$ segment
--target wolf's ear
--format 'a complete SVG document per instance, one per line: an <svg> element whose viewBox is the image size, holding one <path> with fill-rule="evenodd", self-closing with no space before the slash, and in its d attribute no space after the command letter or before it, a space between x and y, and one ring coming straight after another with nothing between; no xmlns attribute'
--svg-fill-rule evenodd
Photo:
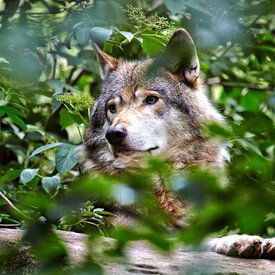
<svg viewBox="0 0 275 275"><path fill-rule="evenodd" d="M106 53L102 50L94 43L93 42L93 47L96 53L98 61L100 68L101 79L105 79L107 75L111 70L115 70L116 69L118 64L118 60L110 55Z"/></svg>
<svg viewBox="0 0 275 275"><path fill-rule="evenodd" d="M189 85L194 86L199 76L200 70L200 66L196 49L195 45L191 37L188 32L184 29L180 28L180 29L176 30L169 41L165 50L160 59L163 65L168 68L168 70L174 74L177 74L180 78L182 80L188 83Z"/></svg>

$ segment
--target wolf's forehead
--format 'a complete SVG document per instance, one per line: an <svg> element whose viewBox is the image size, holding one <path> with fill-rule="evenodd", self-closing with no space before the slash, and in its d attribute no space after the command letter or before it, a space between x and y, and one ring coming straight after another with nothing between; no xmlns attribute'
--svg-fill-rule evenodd
<svg viewBox="0 0 275 275"><path fill-rule="evenodd" d="M134 90L135 87L142 84L143 80L143 76L146 65L144 63L134 62L124 62L118 67L117 72L116 78L114 82L122 88L128 90L126 89Z"/></svg>
<svg viewBox="0 0 275 275"><path fill-rule="evenodd" d="M175 89L175 85L171 84L168 78L164 76L159 74L155 75L148 75L147 70L150 63L150 59L149 61L135 62L124 62L118 66L117 70L110 74L105 87L105 92L107 92L109 96L113 97L122 96L128 98L135 96L138 89L151 90L158 91L161 93L167 88L167 90L171 90Z"/></svg>

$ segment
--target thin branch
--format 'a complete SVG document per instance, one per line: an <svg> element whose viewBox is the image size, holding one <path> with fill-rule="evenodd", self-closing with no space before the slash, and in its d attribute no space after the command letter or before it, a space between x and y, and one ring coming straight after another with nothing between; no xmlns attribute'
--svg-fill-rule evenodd
<svg viewBox="0 0 275 275"><path fill-rule="evenodd" d="M55 56L53 56L53 62L52 71L52 75L51 79L53 79L54 81L56 73L57 61L57 57Z"/></svg>
<svg viewBox="0 0 275 275"><path fill-rule="evenodd" d="M261 91L272 91L272 88L270 87L262 87L254 85L249 83L237 82L224 82L222 81L218 78L209 78L211 79L207 79L206 84L209 86L218 85L216 84L221 85L227 87L228 87L247 88L252 90Z"/></svg>
<svg viewBox="0 0 275 275"><path fill-rule="evenodd" d="M72 66L74 67L72 68L68 77L66 83L71 83L72 78L74 73L76 70L76 66Z"/></svg>
<svg viewBox="0 0 275 275"><path fill-rule="evenodd" d="M73 86L77 84L77 83L83 75L89 73L89 71L88 70L84 68L85 69L82 69L80 73L79 73L75 79L72 79L70 85Z"/></svg>
<svg viewBox="0 0 275 275"><path fill-rule="evenodd" d="M6 197L2 191L0 191L0 196L8 203L10 207L14 209L15 211L19 213L26 218L29 219L29 217L27 216L20 210Z"/></svg>
<svg viewBox="0 0 275 275"><path fill-rule="evenodd" d="M17 224L0 224L0 229L2 227L3 228L18 227L22 225L19 223L15 223Z"/></svg>

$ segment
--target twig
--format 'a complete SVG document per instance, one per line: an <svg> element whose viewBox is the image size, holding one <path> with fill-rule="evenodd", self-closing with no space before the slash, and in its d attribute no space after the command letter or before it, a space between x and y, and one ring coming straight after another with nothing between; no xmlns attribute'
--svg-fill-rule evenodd
<svg viewBox="0 0 275 275"><path fill-rule="evenodd" d="M52 72L52 77L50 78L54 80L55 79L56 71L57 64L57 60L56 56L53 56L53 61Z"/></svg>
<svg viewBox="0 0 275 275"><path fill-rule="evenodd" d="M7 198L2 191L0 191L0 195L9 205L9 206L19 213L23 216L28 219L31 219L27 216L21 211Z"/></svg>
<svg viewBox="0 0 275 275"><path fill-rule="evenodd" d="M71 85L71 82L73 75L76 70L76 66L74 66L71 70L66 82L66 83L70 83Z"/></svg>
<svg viewBox="0 0 275 275"><path fill-rule="evenodd" d="M233 87L246 88L259 91L270 91L273 89L270 87L263 87L252 85L254 84L239 82L224 82L220 80L220 79L216 77L217 78L213 78L207 79L206 84L210 86L216 85L218 84L227 87Z"/></svg>
<svg viewBox="0 0 275 275"><path fill-rule="evenodd" d="M77 83L83 75L89 73L89 71L88 70L84 68L85 69L82 69L80 73L79 73L75 79L72 79L70 85L73 86L77 84Z"/></svg>

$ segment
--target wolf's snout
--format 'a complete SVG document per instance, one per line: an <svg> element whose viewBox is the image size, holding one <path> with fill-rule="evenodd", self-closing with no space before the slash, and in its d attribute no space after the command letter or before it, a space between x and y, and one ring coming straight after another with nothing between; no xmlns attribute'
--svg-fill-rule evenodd
<svg viewBox="0 0 275 275"><path fill-rule="evenodd" d="M106 134L106 138L110 144L115 145L117 145L123 142L125 139L127 135L127 131L126 127L121 124L117 124L109 129Z"/></svg>

